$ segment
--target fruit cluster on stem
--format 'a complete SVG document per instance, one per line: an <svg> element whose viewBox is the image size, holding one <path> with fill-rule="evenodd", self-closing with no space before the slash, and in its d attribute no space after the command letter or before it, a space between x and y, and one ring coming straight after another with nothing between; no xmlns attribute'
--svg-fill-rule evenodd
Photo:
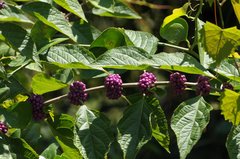
<svg viewBox="0 0 240 159"><path fill-rule="evenodd" d="M32 107L32 115L33 119L37 121L42 120L47 117L46 113L45 113L43 108L44 106L44 100L42 95L38 95L34 94L31 96L30 96L28 100Z"/></svg>
<svg viewBox="0 0 240 159"><path fill-rule="evenodd" d="M4 133L5 135L7 133L8 129L7 125L5 123L1 122L0 123L0 132Z"/></svg>

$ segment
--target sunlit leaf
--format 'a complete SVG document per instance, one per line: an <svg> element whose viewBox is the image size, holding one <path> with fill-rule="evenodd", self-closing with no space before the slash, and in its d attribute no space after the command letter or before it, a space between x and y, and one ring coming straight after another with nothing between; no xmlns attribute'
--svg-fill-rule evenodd
<svg viewBox="0 0 240 159"><path fill-rule="evenodd" d="M232 159L240 159L240 154L239 156L240 152L240 127L239 125L237 126L233 126L231 130L228 135L226 143L227 151L228 149L229 158Z"/></svg>
<svg viewBox="0 0 240 159"><path fill-rule="evenodd" d="M231 90L225 89L224 93L223 91L220 98L220 108L222 112L220 113L224 116L225 120L227 120L235 125L239 125L240 121L240 94L235 92Z"/></svg>
<svg viewBox="0 0 240 159"><path fill-rule="evenodd" d="M231 0L234 11L237 18L240 24L240 2L237 0Z"/></svg>
<svg viewBox="0 0 240 159"><path fill-rule="evenodd" d="M175 110L171 120L171 126L176 135L180 155L180 159L185 159L186 157L190 152L193 147L201 137L203 131L207 125L210 119L210 112L213 108L207 103L205 101L202 96L198 96L196 97L188 100L180 104Z"/></svg>

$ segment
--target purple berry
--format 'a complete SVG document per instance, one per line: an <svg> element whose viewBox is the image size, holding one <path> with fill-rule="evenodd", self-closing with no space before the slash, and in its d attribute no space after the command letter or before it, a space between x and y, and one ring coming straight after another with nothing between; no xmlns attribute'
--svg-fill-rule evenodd
<svg viewBox="0 0 240 159"><path fill-rule="evenodd" d="M3 9L5 6L5 2L0 2L0 9Z"/></svg>
<svg viewBox="0 0 240 159"><path fill-rule="evenodd" d="M175 89L176 93L176 94L180 94L184 91L186 87L185 82L187 82L187 80L185 76L185 75L180 74L179 72L174 72L176 73L172 73L170 76L170 85Z"/></svg>
<svg viewBox="0 0 240 159"><path fill-rule="evenodd" d="M75 105L79 105L83 103L82 102L86 101L87 99L88 94L87 94L85 90L86 90L86 85L82 82L78 81L74 81L70 86L69 90L70 90L68 94L68 99L71 101L69 102Z"/></svg>
<svg viewBox="0 0 240 159"><path fill-rule="evenodd" d="M228 89L233 90L234 89L232 85L233 84L227 83L229 82L224 82L222 85L222 91L225 91L223 90Z"/></svg>
<svg viewBox="0 0 240 159"><path fill-rule="evenodd" d="M8 129L7 125L2 122L0 122L0 131L5 134L7 133Z"/></svg>
<svg viewBox="0 0 240 159"><path fill-rule="evenodd" d="M196 94L199 95L208 95L210 93L211 87L209 81L209 79L207 77L203 76L199 76L198 79L196 89Z"/></svg>
<svg viewBox="0 0 240 159"><path fill-rule="evenodd" d="M121 97L122 93L122 80L120 75L118 74L113 74L109 75L109 76L105 78L105 82L104 83L106 90L106 96L110 99L119 99L117 98Z"/></svg>
<svg viewBox="0 0 240 159"><path fill-rule="evenodd" d="M145 73L141 74L138 82L139 89L140 89L142 93L148 94L150 93L149 90L150 88L154 87L156 80L157 80L155 75L153 73L147 72L143 72Z"/></svg>
<svg viewBox="0 0 240 159"><path fill-rule="evenodd" d="M33 119L37 121L43 120L43 119L47 117L47 115L44 111L43 109L44 105L44 101L43 96L39 95L33 94L28 100L32 107L32 111Z"/></svg>

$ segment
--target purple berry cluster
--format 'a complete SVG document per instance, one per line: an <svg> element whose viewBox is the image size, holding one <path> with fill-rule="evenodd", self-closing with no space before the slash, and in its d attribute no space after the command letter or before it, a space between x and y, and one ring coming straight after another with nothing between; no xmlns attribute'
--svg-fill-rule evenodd
<svg viewBox="0 0 240 159"><path fill-rule="evenodd" d="M46 113L45 113L43 108L44 106L44 101L43 96L34 94L31 96L30 96L28 100L32 107L32 115L34 120L38 121L42 120L47 117Z"/></svg>
<svg viewBox="0 0 240 159"><path fill-rule="evenodd" d="M70 86L69 90L70 90L68 94L68 99L71 101L69 102L75 105L79 105L83 102L87 100L88 93L87 95L86 90L86 85L82 82L78 81L74 81Z"/></svg>
<svg viewBox="0 0 240 159"><path fill-rule="evenodd" d="M0 2L0 9L3 9L5 6L5 2Z"/></svg>
<svg viewBox="0 0 240 159"><path fill-rule="evenodd" d="M153 87L154 87L155 83L157 79L155 75L152 73L148 72L144 72L144 73L140 75L138 83L139 89L140 89L142 93L148 94L149 92L148 90Z"/></svg>
<svg viewBox="0 0 240 159"><path fill-rule="evenodd" d="M226 82L225 81L222 85L222 91L226 89L234 90L232 89L234 89L232 85L230 83Z"/></svg>
<svg viewBox="0 0 240 159"><path fill-rule="evenodd" d="M5 134L7 133L8 129L7 125L2 122L0 122L0 131Z"/></svg>
<svg viewBox="0 0 240 159"><path fill-rule="evenodd" d="M120 75L118 74L112 74L108 76L105 79L104 83L106 90L106 96L110 99L119 99L117 98L121 97L122 93L122 80Z"/></svg>
<svg viewBox="0 0 240 159"><path fill-rule="evenodd" d="M180 94L184 91L186 87L185 82L187 82L187 80L185 76L185 75L180 74L179 72L175 72L175 73L170 74L170 84L175 90L177 92L175 93L179 95Z"/></svg>
<svg viewBox="0 0 240 159"><path fill-rule="evenodd" d="M210 92L211 88L208 77L203 76L199 76L197 81L196 92L197 95L208 95Z"/></svg>

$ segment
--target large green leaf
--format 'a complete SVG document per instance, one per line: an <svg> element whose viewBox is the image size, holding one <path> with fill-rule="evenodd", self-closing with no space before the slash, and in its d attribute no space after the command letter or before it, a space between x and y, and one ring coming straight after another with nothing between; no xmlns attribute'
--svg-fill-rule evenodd
<svg viewBox="0 0 240 159"><path fill-rule="evenodd" d="M33 22L28 19L20 9L11 5L7 5L2 9L0 11L0 21L3 22L15 22L28 23L32 24Z"/></svg>
<svg viewBox="0 0 240 159"><path fill-rule="evenodd" d="M223 76L224 76L229 79L239 82L240 82L240 75L238 71L238 68L236 68L235 60L233 59L226 59L222 61L219 66L213 65L210 66L210 68Z"/></svg>
<svg viewBox="0 0 240 159"><path fill-rule="evenodd" d="M85 16L81 6L77 0L54 0L55 4L56 3L68 11L72 13L86 21L87 21L86 17Z"/></svg>
<svg viewBox="0 0 240 159"><path fill-rule="evenodd" d="M93 9L93 13L100 16L104 16L117 18L121 18L136 19L141 19L141 17L133 10L123 3L119 1L116 1L114 4L114 6L108 6L111 8L103 8L97 7ZM99 0L102 1L104 0ZM107 0L110 1L112 0ZM95 0L91 0L93 1ZM105 2L107 2L106 0Z"/></svg>
<svg viewBox="0 0 240 159"><path fill-rule="evenodd" d="M205 26L204 24L204 45L207 52L217 63L220 63L223 59L227 57L232 53L233 53L235 48L240 44L240 30L239 30L235 27L228 28L226 29L222 29L216 25L209 22L206 22Z"/></svg>
<svg viewBox="0 0 240 159"><path fill-rule="evenodd" d="M170 152L169 148L170 142L170 137L168 131L168 125L166 117L163 110L162 109L159 102L156 98L149 98L148 97L147 102L152 110L151 119L152 133L153 137L157 140L160 145L169 152Z"/></svg>
<svg viewBox="0 0 240 159"><path fill-rule="evenodd" d="M65 114L60 114L62 115L56 115L54 116L54 120L52 120L49 118L48 117L48 122L55 138L61 147L63 151L62 157L68 159L82 159L82 157L78 149L74 146L73 142L74 134L74 126L75 122L73 117L69 115Z"/></svg>
<svg viewBox="0 0 240 159"><path fill-rule="evenodd" d="M115 5L115 0L89 0L89 1L94 7L99 8L105 10L109 12L112 12L113 14L114 3Z"/></svg>
<svg viewBox="0 0 240 159"><path fill-rule="evenodd" d="M54 159L57 154L58 144L57 146L54 142L53 144L50 144L41 154L41 156L45 157L47 159Z"/></svg>
<svg viewBox="0 0 240 159"><path fill-rule="evenodd" d="M84 64L88 64L92 63L95 59L94 55L91 52L84 48L78 45L57 45L59 46L54 46L49 49L47 56L47 60L50 62L55 62L63 64L66 64L75 62L79 62Z"/></svg>
<svg viewBox="0 0 240 159"><path fill-rule="evenodd" d="M63 88L67 86L67 84L65 84L58 80L54 78L50 77L47 76L47 75L40 73L38 74L37 74L33 77L32 81L32 85L33 93L38 94L43 94L49 92L58 90Z"/></svg>
<svg viewBox="0 0 240 159"><path fill-rule="evenodd" d="M196 97L188 100L180 104L176 110L175 110L171 120L171 126L176 135L180 155L180 159L185 159L188 154L200 138L204 129L207 125L210 119L210 112L213 108L207 103L205 101L202 96L198 96Z"/></svg>
<svg viewBox="0 0 240 159"><path fill-rule="evenodd" d="M132 43L133 43L134 46L141 48L148 52L150 54L155 54L155 53L157 49L158 43L158 39L153 35L149 33L145 32L129 30L124 30L124 32Z"/></svg>
<svg viewBox="0 0 240 159"><path fill-rule="evenodd" d="M162 27L161 26L160 33L161 37L162 37L171 43L178 44L182 41L186 41L188 36L188 23L182 18L178 18L176 19L175 19L170 22Z"/></svg>
<svg viewBox="0 0 240 159"><path fill-rule="evenodd" d="M15 24L9 23L2 23L0 26L0 30L2 35L5 37L5 41L11 45L12 47L12 48L21 53L22 56L25 56L29 58L32 58L33 54L36 52L36 48L30 36L26 30L25 30L21 27Z"/></svg>
<svg viewBox="0 0 240 159"><path fill-rule="evenodd" d="M228 135L226 143L227 151L228 149L229 158L232 159L240 159L240 125L236 126L233 126L231 130Z"/></svg>
<svg viewBox="0 0 240 159"><path fill-rule="evenodd" d="M110 146L111 142L113 141L113 137L110 126L110 121L100 113L91 111L87 107L83 105L79 109L76 115L76 133L74 138L75 140L75 146L79 148L80 151L85 159L101 159L105 158Z"/></svg>
<svg viewBox="0 0 240 159"><path fill-rule="evenodd" d="M240 121L240 94L230 90L226 89L222 93L220 99L220 108L222 112L220 113L224 116L225 120L227 120L233 123L233 125L239 125Z"/></svg>
<svg viewBox="0 0 240 159"><path fill-rule="evenodd" d="M237 18L240 24L240 4L239 0L231 0L234 11Z"/></svg>
<svg viewBox="0 0 240 159"><path fill-rule="evenodd" d="M206 50L204 46L204 32L203 27L205 23L199 19L197 19L197 27L198 31L197 34L198 42L199 58L201 65L205 67L205 68L209 68L209 65L214 62L212 58L209 55Z"/></svg>
<svg viewBox="0 0 240 159"><path fill-rule="evenodd" d="M102 55L98 57L96 61L92 64L94 65L101 66L107 68L127 69L132 70L137 69L139 70L146 69L147 66L146 65L145 66L143 61L148 61L149 54L145 51L143 49L131 46L125 47L127 46L122 46L124 47L120 47L109 50Z"/></svg>
<svg viewBox="0 0 240 159"><path fill-rule="evenodd" d="M123 150L124 156L125 159L131 159L135 158L137 153L143 145L147 143L151 138L152 134L151 129L150 117L151 111L148 107L150 107L150 105L144 100L146 99L141 99L141 100L132 105L126 110L125 110L124 114L122 118L118 123L119 135L118 141L122 150Z"/></svg>
<svg viewBox="0 0 240 159"><path fill-rule="evenodd" d="M191 3L188 3L184 4L181 8L177 8L173 10L172 14L166 17L165 18L161 27L163 27L175 19L180 17L182 16L186 16L187 14L187 10L190 4Z"/></svg>
<svg viewBox="0 0 240 159"><path fill-rule="evenodd" d="M72 30L70 23L66 20L63 14L58 10L49 4L48 3L40 2L31 2L33 3L28 3L22 7L22 9L32 15L33 15L45 24L64 34L74 41L77 42L76 30Z"/></svg>
<svg viewBox="0 0 240 159"><path fill-rule="evenodd" d="M181 52L173 53L167 53L161 52L163 53L156 54L152 56L152 65L160 66L161 69L173 70L178 71L184 72L192 74L202 74L210 77L214 77L211 73L206 70L196 59L189 55L185 53L179 53Z"/></svg>

